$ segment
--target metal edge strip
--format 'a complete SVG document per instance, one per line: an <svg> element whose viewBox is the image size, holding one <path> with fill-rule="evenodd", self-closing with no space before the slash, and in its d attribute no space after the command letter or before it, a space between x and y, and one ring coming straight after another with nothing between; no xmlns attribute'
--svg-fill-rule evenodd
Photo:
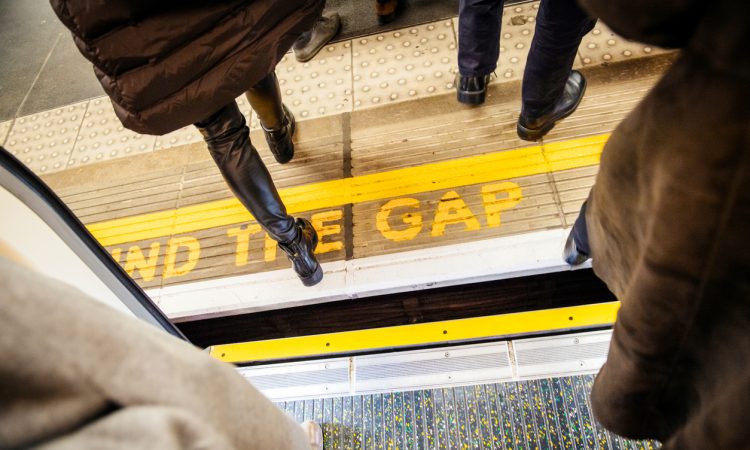
<svg viewBox="0 0 750 450"><path fill-rule="evenodd" d="M209 351L212 356L222 361L239 364L308 358L328 357L384 350L458 343L543 333L611 326L614 322L621 302L607 302L595 304L453 320L306 336L260 341L218 345L211 347Z"/></svg>

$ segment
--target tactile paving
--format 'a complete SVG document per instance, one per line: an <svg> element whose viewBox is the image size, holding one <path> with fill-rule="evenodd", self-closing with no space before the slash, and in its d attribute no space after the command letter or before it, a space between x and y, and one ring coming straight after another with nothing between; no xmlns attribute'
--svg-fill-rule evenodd
<svg viewBox="0 0 750 450"><path fill-rule="evenodd" d="M196 127L191 125L172 132L165 135L156 137L154 150L160 150L198 142L202 140L202 136Z"/></svg>
<svg viewBox="0 0 750 450"><path fill-rule="evenodd" d="M115 158L149 152L153 151L155 143L155 136L141 135L124 128L116 116L110 100L106 98L98 98L90 101L70 159L67 163L69 168L91 163L99 162Z"/></svg>
<svg viewBox="0 0 750 450"><path fill-rule="evenodd" d="M579 48L580 59L583 66L587 66L605 64L631 59L656 55L667 51L657 47L628 40L616 34L601 22L598 22L594 29L588 34L584 38Z"/></svg>
<svg viewBox="0 0 750 450"><path fill-rule="evenodd" d="M284 102L293 112L298 120L307 119L346 112L352 110L352 41L345 41L326 46L310 61L303 63L297 62L292 53L285 55L276 68L276 72Z"/></svg>
<svg viewBox="0 0 750 450"><path fill-rule="evenodd" d="M0 145L4 145L12 124L12 121L8 121L4 122L0 122Z"/></svg>
<svg viewBox="0 0 750 450"><path fill-rule="evenodd" d="M190 125L161 136L157 136L155 143L154 150L160 150L189 144L202 141L202 136L195 126ZM241 112L245 117L247 122L251 129L258 129L259 125L256 118L252 115L250 106L244 95L236 99Z"/></svg>
<svg viewBox="0 0 750 450"><path fill-rule="evenodd" d="M63 169L69 159L87 107L87 102L82 102L16 119L8 134L5 147L36 173L45 173Z"/></svg>
<svg viewBox="0 0 750 450"><path fill-rule="evenodd" d="M276 69L284 101L294 113L298 121L380 106L389 103L411 100L453 92L457 53L456 32L459 20L454 18L341 42L327 46L311 62L298 63L291 52L286 55ZM19 126L37 120L39 114L17 118L11 130L10 122L0 123L0 144L5 133L29 139L27 146L15 151L29 153L34 149L36 155L21 157L36 171L47 173L110 159L179 146L201 141L201 135L195 127L189 126L160 137L142 136L124 129L115 116L109 99L101 97L90 101L80 134L75 122L50 125L56 130L33 134L28 127ZM494 83L521 80L533 34L539 1L505 7L503 12L500 55ZM622 39L600 22L582 41L576 67L599 65L663 53L662 49ZM236 101L252 130L261 128L244 95L240 96ZM42 150L48 147L55 136L59 137L52 151ZM40 114L59 114L63 107ZM73 154L60 153L60 144ZM10 148L12 136L8 136L4 145ZM31 142L38 135L45 143ZM77 137L76 142L65 142L70 136Z"/></svg>
<svg viewBox="0 0 750 450"><path fill-rule="evenodd" d="M523 75L528 53L534 33L535 23L539 2L509 6L504 9L502 21L500 55L495 73L499 81L505 81L520 80Z"/></svg>
<svg viewBox="0 0 750 450"><path fill-rule="evenodd" d="M354 109L361 109L391 102L409 100L426 96L450 92L453 88L454 77L456 72L456 44L452 19L388 32L353 40Z"/></svg>

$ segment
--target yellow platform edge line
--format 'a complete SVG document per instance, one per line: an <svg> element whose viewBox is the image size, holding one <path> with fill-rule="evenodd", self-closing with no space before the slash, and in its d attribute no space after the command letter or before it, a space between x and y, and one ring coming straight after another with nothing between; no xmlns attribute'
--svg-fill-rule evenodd
<svg viewBox="0 0 750 450"><path fill-rule="evenodd" d="M610 134L601 134L547 144L531 146L416 166L281 189L280 194L291 214L433 191L584 167L598 164L600 153ZM91 224L87 227L98 241L105 246L158 238L246 222L253 218L236 199L224 199L170 210L127 217Z"/></svg>
<svg viewBox="0 0 750 450"><path fill-rule="evenodd" d="M210 347L210 355L222 361L232 363L242 363L340 355L378 350L452 343L544 332L551 332L610 325L614 323L621 302L617 301L603 303L454 320L307 336L221 345Z"/></svg>

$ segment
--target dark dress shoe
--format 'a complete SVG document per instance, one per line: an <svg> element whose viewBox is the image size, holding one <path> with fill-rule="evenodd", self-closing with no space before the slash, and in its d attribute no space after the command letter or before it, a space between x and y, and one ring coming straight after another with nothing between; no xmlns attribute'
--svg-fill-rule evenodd
<svg viewBox="0 0 750 450"><path fill-rule="evenodd" d="M591 257L579 249L575 241L572 229L567 238L563 252L563 258L565 262L572 266L580 265L586 261Z"/></svg>
<svg viewBox="0 0 750 450"><path fill-rule="evenodd" d="M586 88L586 80L580 72L572 70L566 82L564 90L561 96L548 112L538 117L528 117L522 110L517 125L517 132L519 137L524 140L531 141L536 141L540 139L550 131L554 127L557 122L570 115L576 110L582 99Z"/></svg>
<svg viewBox="0 0 750 450"><path fill-rule="evenodd" d="M297 61L302 62L306 62L310 60L338 33L341 26L341 21L338 13L333 13L327 15L321 16L315 23L312 29L302 34L294 43L292 47Z"/></svg>
<svg viewBox="0 0 750 450"><path fill-rule="evenodd" d="M486 95L486 88L490 80L490 75L480 76L467 76L457 75L455 83L457 92L457 100L462 103L472 105L478 105L484 103Z"/></svg>
<svg viewBox="0 0 750 450"><path fill-rule="evenodd" d="M379 25L383 25L387 24L391 22L396 18L399 6L399 0L376 0L375 6Z"/></svg>
<svg viewBox="0 0 750 450"><path fill-rule="evenodd" d="M312 286L320 282L323 277L323 271L314 253L318 240L317 233L309 221L297 217L295 225L298 231L296 238L289 242L279 242L279 246L287 255L292 264L293 268L305 286Z"/></svg>
<svg viewBox="0 0 750 450"><path fill-rule="evenodd" d="M290 161L294 155L294 145L292 140L296 127L295 118L285 105L283 105L284 115L284 123L280 128L273 130L266 129L261 122L261 127L264 131L266 140L271 151L278 163L284 164Z"/></svg>

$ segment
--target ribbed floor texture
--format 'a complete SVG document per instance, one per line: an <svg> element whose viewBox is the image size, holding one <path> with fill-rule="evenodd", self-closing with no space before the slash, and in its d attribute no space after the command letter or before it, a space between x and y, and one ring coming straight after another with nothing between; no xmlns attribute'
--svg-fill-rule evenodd
<svg viewBox="0 0 750 450"><path fill-rule="evenodd" d="M586 375L505 383L319 399L281 402L277 405L300 422L312 419L321 423L324 434L324 446L325 450L338 449L521 449L525 450L566 449L655 449L660 447L656 442L626 440L607 431L593 419L589 396L595 376Z"/></svg>

